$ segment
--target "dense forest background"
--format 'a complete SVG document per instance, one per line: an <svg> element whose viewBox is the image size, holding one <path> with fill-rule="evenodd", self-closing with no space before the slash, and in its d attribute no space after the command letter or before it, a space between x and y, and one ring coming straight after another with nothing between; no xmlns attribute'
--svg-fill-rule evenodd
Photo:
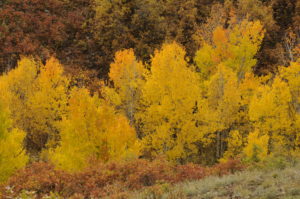
<svg viewBox="0 0 300 199"><path fill-rule="evenodd" d="M212 175L225 175L248 168L282 167L287 164L295 165L300 158L300 0L77 0L1 0L0 5L0 191L3 198L25 198L32 193L37 198L47 197L82 198L113 196L117 198L127 198L129 192L147 187L158 186L163 189L164 185L203 178Z"/></svg>
<svg viewBox="0 0 300 199"><path fill-rule="evenodd" d="M208 37L209 32L219 25L225 28L229 25L230 17L234 12L238 21L247 18L251 20L261 20L266 30L266 35L262 43L262 47L257 55L258 62L254 70L259 75L276 71L278 65L285 65L294 60L294 55L290 52L299 41L299 15L300 3L296 0L234 0L230 1L214 0L189 0L185 1L175 0L109 0L51 0L47 1L37 0L26 0L22 1L12 0L5 0L0 2L0 39L1 43L0 52L0 68L2 72L14 68L21 55L29 55L37 57L45 61L51 56L57 57L70 71L80 69L92 69L98 78L107 78L110 64L113 60L115 54L118 50L133 48L138 59L148 63L152 54L166 41L175 41L183 45L191 62L204 36Z"/></svg>

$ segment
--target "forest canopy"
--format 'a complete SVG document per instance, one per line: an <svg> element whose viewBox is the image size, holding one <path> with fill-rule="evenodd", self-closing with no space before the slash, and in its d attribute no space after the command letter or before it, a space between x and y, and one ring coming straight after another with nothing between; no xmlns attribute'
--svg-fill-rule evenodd
<svg viewBox="0 0 300 199"><path fill-rule="evenodd" d="M0 185L20 169L38 162L48 163L57 169L70 173L82 172L99 163L105 165L114 162L155 161L163 156L168 164L181 165L198 164L208 166L237 159L250 164L261 162L272 156L298 156L300 148L300 0L294 0L189 0L185 1L179 0L48 0L4 0L0 5Z"/></svg>
<svg viewBox="0 0 300 199"><path fill-rule="evenodd" d="M191 0L184 1L176 0L161 1L163 0L76 0L71 1L65 0L26 0L22 1L14 0L5 0L0 2L0 71L7 71L15 67L22 55L33 56L45 61L53 56L59 59L65 66L74 70L78 68L87 69L93 69L98 77L107 79L110 65L117 51L132 48L138 60L146 64L150 62L155 50L161 48L163 43L175 41L185 48L190 63L194 63L194 56L199 47L203 45L203 41L210 44L212 31L218 26L225 28L235 23L239 23L245 19L252 21L259 20L265 28L266 33L260 49L256 56L258 61L254 69L258 75L276 72L279 65L288 66L290 61L295 61L299 53L299 14L300 4L298 0Z"/></svg>

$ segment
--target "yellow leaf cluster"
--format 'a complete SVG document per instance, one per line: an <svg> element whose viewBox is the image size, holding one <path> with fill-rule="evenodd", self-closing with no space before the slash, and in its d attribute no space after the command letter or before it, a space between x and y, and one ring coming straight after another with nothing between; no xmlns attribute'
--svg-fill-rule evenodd
<svg viewBox="0 0 300 199"><path fill-rule="evenodd" d="M198 75L187 63L185 59L185 52L182 47L175 43L165 44L160 51L156 51L151 63L151 74L147 77L146 82L142 90L142 103L145 109L136 116L142 122L143 130L143 150L154 156L161 154L166 154L170 159L175 160L185 159L190 155L197 153L196 142L201 140L201 137L204 137L204 133L201 129L197 127L197 122L201 120L201 110L198 110L197 103L201 104L201 100L200 96L201 92L199 84L200 82Z"/></svg>
<svg viewBox="0 0 300 199"><path fill-rule="evenodd" d="M16 170L21 168L25 166L28 160L28 158L23 147L23 140L25 136L24 132L20 130L15 128L11 128L12 123L9 117L9 111L4 106L2 102L0 102L0 183L8 179Z"/></svg>
<svg viewBox="0 0 300 199"><path fill-rule="evenodd" d="M114 109L108 105L105 104L104 101L95 96L90 96L88 90L84 89L74 89L71 94L67 114L60 124L60 134L61 138L60 145L50 153L50 158L58 167L72 172L80 170L88 166L91 159L102 161L114 160L122 158L128 158L137 156L138 152L138 143L136 139L136 135L134 129L129 124L127 119L122 115L115 113Z"/></svg>
<svg viewBox="0 0 300 199"><path fill-rule="evenodd" d="M122 110L129 119L131 124L132 124L134 120L134 116L138 107L141 93L141 89L144 83L144 76L146 75L146 71L143 64L137 61L134 54L133 49L125 50L116 53L115 60L110 66L109 78L113 83L113 89L106 87L104 91L106 97L113 105L118 107Z"/></svg>
<svg viewBox="0 0 300 199"><path fill-rule="evenodd" d="M268 146L269 136L267 135L263 135L261 136L259 131L258 130L254 130L256 131L250 133L248 136L247 140L247 144L244 149L243 151L246 157L249 161L253 161L257 162L263 160L267 157L268 153Z"/></svg>
<svg viewBox="0 0 300 199"><path fill-rule="evenodd" d="M44 65L32 59L24 57L19 62L17 68L0 77L0 87L1 93L4 93L3 100L11 112L14 127L21 129L27 133L26 138L26 146L30 153L34 155L42 150L47 143L53 142L53 145L58 139L58 134L57 123L62 117L66 110L68 83L68 79L63 74L63 68L56 59L52 58Z"/></svg>
<svg viewBox="0 0 300 199"><path fill-rule="evenodd" d="M254 121L254 126L259 129L259 131L265 135L272 135L270 137L272 145L282 145L280 146L289 145L288 142L291 133L293 132L291 128L292 127L293 119L290 114L290 107L291 95L287 83L283 81L278 77L276 77L271 85L261 85L255 94L249 106L249 115L251 120Z"/></svg>
<svg viewBox="0 0 300 199"><path fill-rule="evenodd" d="M221 27L217 27L213 33L213 45L211 45L204 43L202 48L199 49L196 54L195 59L196 64L204 78L216 71L217 66L221 63L230 68L236 73L239 80L243 79L247 72L251 72L252 68L256 64L256 60L254 56L258 51L264 35L263 27L259 21L251 22L245 20L238 24L234 25L232 29L224 29Z"/></svg>

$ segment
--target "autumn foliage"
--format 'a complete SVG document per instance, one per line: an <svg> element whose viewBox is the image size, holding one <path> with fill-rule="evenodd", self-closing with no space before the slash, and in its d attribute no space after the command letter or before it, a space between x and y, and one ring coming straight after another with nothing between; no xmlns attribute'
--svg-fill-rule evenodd
<svg viewBox="0 0 300 199"><path fill-rule="evenodd" d="M60 168L70 171L76 171L84 168L87 166L86 162L89 158L106 162L110 160L118 160L124 158L135 158L138 154L137 148L138 143L134 129L130 126L126 117L115 113L114 109L100 100L97 96L91 97L86 89L77 89L72 91L69 101L69 105L66 117L62 119L60 126L61 132L60 145L53 150L51 150L49 155L51 160Z"/></svg>
<svg viewBox="0 0 300 199"><path fill-rule="evenodd" d="M42 150L48 143L48 147L53 147L56 143L59 136L58 127L58 123L66 112L67 102L67 93L69 85L69 81L67 77L63 76L63 70L62 66L57 60L53 58L47 61L45 65L33 59L27 58L24 57L18 64L17 68L12 70L8 73L1 76L0 85L1 93L5 93L1 96L3 99L4 105L9 108L13 125L14 126L26 132L25 145L27 151L34 155Z"/></svg>
<svg viewBox="0 0 300 199"><path fill-rule="evenodd" d="M0 158L0 180L1 182L5 181L15 172L19 169L25 166L28 160L28 156L25 154L25 150L23 148L23 141L26 134L21 130L16 128L12 128L12 124L10 119L8 110L4 106L2 102L0 102Z"/></svg>
<svg viewBox="0 0 300 199"><path fill-rule="evenodd" d="M3 193L15 198L23 190L34 191L39 196L57 192L64 197L99 197L124 193L161 183L173 183L204 178L209 175L224 175L243 168L242 163L256 164L275 156L294 157L300 152L300 64L298 39L294 25L285 36L286 49L277 53L286 53L276 67L270 65L272 73L262 72L257 75L257 71L274 54L270 51L281 48L279 44L275 46L264 43L274 37L269 30L277 31L274 19L267 4L252 0L226 1L224 5L215 4L206 23L200 23L201 6L195 1L163 1L163 7L156 6L157 1L115 1L97 0L92 3L81 0L72 1L52 0L48 2L37 0L25 0L19 7L17 1L5 1L0 9L0 22L4 23L0 33L0 41L5 41L0 48L0 66L6 62L17 62L13 68L10 64L0 77L0 182L14 190L10 193L2 187ZM78 70L78 64L94 65L100 62L104 68L97 69L105 74L100 79L95 76L97 70L90 71L85 66ZM34 28L37 24L42 28L28 34L28 28ZM37 15L43 16L35 23L29 20ZM102 51L97 56L94 51L99 45ZM83 5L82 13L78 13L78 5ZM19 42L19 36L24 38L24 43ZM278 6L282 2L278 0L273 6ZM85 57L75 56L84 52ZM220 9L220 13L213 13L215 9ZM177 13L175 18L171 17L172 12ZM4 57L12 53L15 57ZM90 56L96 60L85 60ZM68 46L64 52L61 46ZM31 46L25 43L32 40ZM257 6L251 8L251 2ZM178 23L178 29L173 27Z"/></svg>
<svg viewBox="0 0 300 199"><path fill-rule="evenodd" d="M238 161L231 161L217 165L211 168L207 168L192 164L176 166L161 158L151 162L146 160L138 160L127 162L118 162L106 164L97 164L90 167L79 173L72 174L59 170L55 170L52 165L44 163L35 163L21 171L10 179L5 186L1 187L2 194L5 198L18 196L23 190L34 191L39 197L53 193L59 193L63 198L75 197L85 197L89 198L93 197L116 196L126 196L131 191L149 187L159 184L167 183L170 184L191 180L201 179L209 175L223 175L243 170L244 166ZM6 192L7 187L12 187L13 193Z"/></svg>

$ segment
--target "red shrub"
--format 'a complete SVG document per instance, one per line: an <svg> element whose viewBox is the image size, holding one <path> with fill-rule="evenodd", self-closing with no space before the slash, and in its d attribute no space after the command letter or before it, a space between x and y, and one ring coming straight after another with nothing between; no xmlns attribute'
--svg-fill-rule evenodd
<svg viewBox="0 0 300 199"><path fill-rule="evenodd" d="M178 174L179 178L178 181L193 180L201 179L207 176L208 175L207 170L207 169L199 165L193 164L187 164L185 165L179 165L177 169L178 170Z"/></svg>
<svg viewBox="0 0 300 199"><path fill-rule="evenodd" d="M209 169L209 175L219 175L217 176L227 175L233 173L237 171L240 171L245 169L245 165L243 165L241 161L237 160L228 160L228 161L224 163L220 163L210 168Z"/></svg>
<svg viewBox="0 0 300 199"><path fill-rule="evenodd" d="M211 168L206 168L199 165L193 164L180 165L176 166L161 158L153 161L150 161L141 159L128 162L120 162L104 164L96 164L80 173L70 174L63 171L55 170L52 165L45 163L35 163L20 171L12 177L10 179L7 184L0 187L3 198L15 197L23 191L21 190L34 191L39 199L44 195L52 193L57 193L65 198L96 197L111 196L122 198L126 198L128 191L140 189L149 186L153 186L160 183L174 183L184 181L201 179L209 175L225 175L244 168L240 161L232 160L225 163L219 164ZM8 186L13 189L13 193L6 193L4 188Z"/></svg>

